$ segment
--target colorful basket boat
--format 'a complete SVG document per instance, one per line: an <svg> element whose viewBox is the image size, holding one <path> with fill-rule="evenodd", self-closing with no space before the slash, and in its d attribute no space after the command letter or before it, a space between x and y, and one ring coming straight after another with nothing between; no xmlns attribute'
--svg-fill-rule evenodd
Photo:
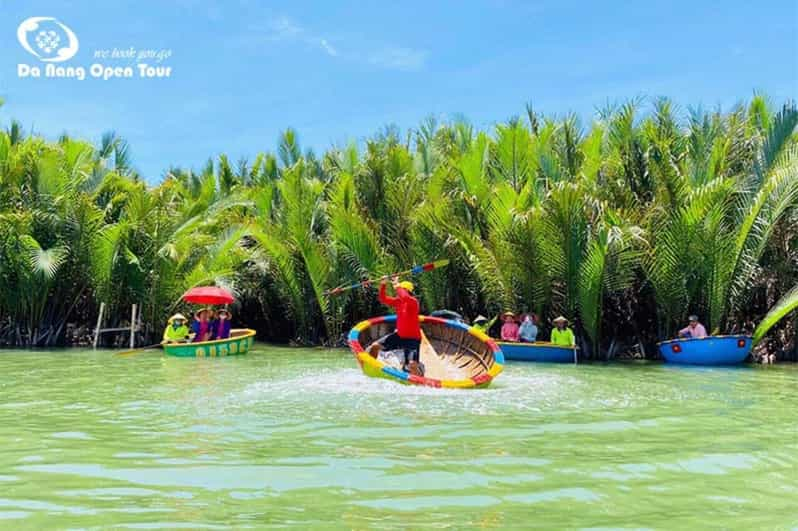
<svg viewBox="0 0 798 531"><path fill-rule="evenodd" d="M658 343L659 350L666 362L673 363L695 365L730 365L742 363L748 357L752 344L752 337L744 335L732 335L730 336L709 336L705 338L675 339Z"/></svg>
<svg viewBox="0 0 798 531"><path fill-rule="evenodd" d="M401 383L446 388L463 388L486 387L503 370L504 356L496 343L480 330L457 321L434 317L420 316L423 339L420 350L420 360L425 366L425 376L414 375L369 354L363 346L369 347L373 342L394 331L396 315L368 319L355 326L349 334L349 345L364 373L369 376L394 380Z"/></svg>
<svg viewBox="0 0 798 531"><path fill-rule="evenodd" d="M230 338L211 341L192 343L171 343L163 345L164 352L168 355L180 357L216 357L246 354L254 344L255 331L250 329L232 329Z"/></svg>
<svg viewBox="0 0 798 531"><path fill-rule="evenodd" d="M507 360L538 362L563 363L574 363L576 359L575 347L562 346L547 342L522 343L510 342L497 342Z"/></svg>

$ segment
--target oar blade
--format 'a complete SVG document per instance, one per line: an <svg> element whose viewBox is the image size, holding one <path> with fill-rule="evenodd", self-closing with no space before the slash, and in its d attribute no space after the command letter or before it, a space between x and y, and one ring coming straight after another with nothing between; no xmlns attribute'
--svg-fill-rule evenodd
<svg viewBox="0 0 798 531"><path fill-rule="evenodd" d="M160 347L163 345L160 343L156 344L145 347L141 347L136 349L116 353L116 356L126 356L143 352L148 350L152 350Z"/></svg>

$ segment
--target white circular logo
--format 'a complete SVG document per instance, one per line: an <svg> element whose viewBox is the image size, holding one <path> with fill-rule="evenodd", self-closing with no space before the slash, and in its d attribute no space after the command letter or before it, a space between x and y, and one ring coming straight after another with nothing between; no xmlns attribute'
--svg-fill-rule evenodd
<svg viewBox="0 0 798 531"><path fill-rule="evenodd" d="M44 62L62 62L71 58L78 52L79 42L77 36L70 28L55 18L51 17L32 17L22 21L17 30L18 41L24 49Z"/></svg>

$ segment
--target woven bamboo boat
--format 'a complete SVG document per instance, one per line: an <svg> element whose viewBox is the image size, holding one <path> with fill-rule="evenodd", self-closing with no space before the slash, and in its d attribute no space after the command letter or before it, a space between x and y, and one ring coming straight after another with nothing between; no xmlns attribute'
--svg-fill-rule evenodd
<svg viewBox="0 0 798 531"><path fill-rule="evenodd" d="M498 344L502 350L507 360L558 363L574 363L576 359L575 347L558 345L548 342L535 342L531 343L509 342L500 342Z"/></svg>
<svg viewBox="0 0 798 531"><path fill-rule="evenodd" d="M217 340L193 343L168 343L163 345L164 352L168 355L180 357L218 357L232 355L239 355L246 354L250 349L254 343L255 331L250 329L232 329L230 338Z"/></svg>
<svg viewBox="0 0 798 531"><path fill-rule="evenodd" d="M742 363L748 357L752 344L752 336L740 335L732 335L728 336L710 336L703 338L675 339L658 343L660 353L668 363L696 365L730 365Z"/></svg>
<svg viewBox="0 0 798 531"><path fill-rule="evenodd" d="M480 330L457 321L427 316L419 316L423 336L420 351L420 360L425 368L424 376L413 375L403 370L400 363L392 363L390 353L380 352L375 358L367 351L375 341L395 330L396 315L368 319L355 326L349 334L349 345L364 373L370 377L385 378L408 384L448 388L463 388L486 387L503 369L504 357L498 345Z"/></svg>

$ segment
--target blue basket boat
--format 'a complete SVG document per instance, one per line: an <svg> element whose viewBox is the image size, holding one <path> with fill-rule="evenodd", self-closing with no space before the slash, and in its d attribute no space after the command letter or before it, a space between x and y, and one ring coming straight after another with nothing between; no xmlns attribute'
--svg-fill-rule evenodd
<svg viewBox="0 0 798 531"><path fill-rule="evenodd" d="M731 335L729 336L709 336L705 338L675 339L658 343L659 350L666 362L673 363L695 365L732 365L741 363L748 357L752 344L752 336L740 335Z"/></svg>
<svg viewBox="0 0 798 531"><path fill-rule="evenodd" d="M507 360L538 362L563 363L575 363L575 347L562 346L547 342L522 343L518 342L497 342Z"/></svg>

